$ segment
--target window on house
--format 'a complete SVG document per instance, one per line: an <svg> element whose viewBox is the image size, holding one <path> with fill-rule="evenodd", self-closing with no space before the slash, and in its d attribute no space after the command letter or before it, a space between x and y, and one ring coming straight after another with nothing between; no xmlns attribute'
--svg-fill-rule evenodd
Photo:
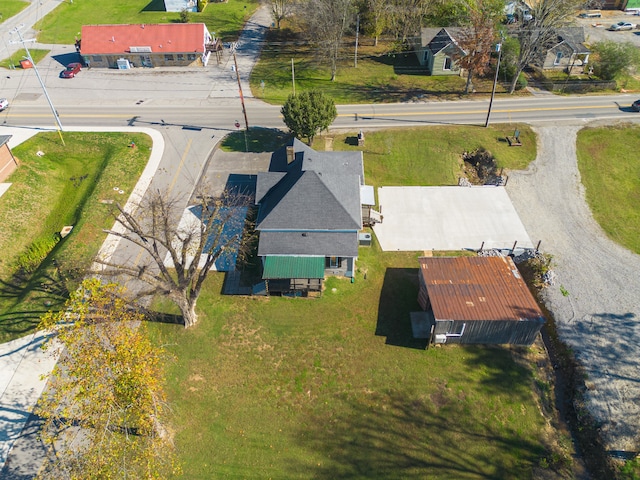
<svg viewBox="0 0 640 480"><path fill-rule="evenodd" d="M340 259L341 258L336 256L332 256L328 258L328 268L339 268L341 263Z"/></svg>
<svg viewBox="0 0 640 480"><path fill-rule="evenodd" d="M93 62L98 63L102 62L103 61L102 56L96 55L94 55L92 59Z"/></svg>
<svg viewBox="0 0 640 480"><path fill-rule="evenodd" d="M179 53L178 55L177 53L177 60L180 61L184 61L184 54Z"/></svg>
<svg viewBox="0 0 640 480"><path fill-rule="evenodd" d="M192 61L196 59L196 55L194 54L188 54L188 57L187 57L189 61Z"/></svg>
<svg viewBox="0 0 640 480"><path fill-rule="evenodd" d="M443 70L451 70L452 66L452 59L449 57L445 57L444 59L444 63Z"/></svg>
<svg viewBox="0 0 640 480"><path fill-rule="evenodd" d="M171 54L165 54L165 61L172 61L174 60L174 56Z"/></svg>
<svg viewBox="0 0 640 480"><path fill-rule="evenodd" d="M563 57L563 53L559 51L558 53L557 51L556 57L554 63L554 65L559 65Z"/></svg>

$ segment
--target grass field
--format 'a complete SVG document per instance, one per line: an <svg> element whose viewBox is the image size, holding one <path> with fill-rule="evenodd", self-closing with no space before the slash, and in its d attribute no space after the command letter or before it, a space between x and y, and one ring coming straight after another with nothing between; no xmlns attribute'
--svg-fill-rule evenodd
<svg viewBox="0 0 640 480"><path fill-rule="evenodd" d="M0 0L0 22L4 22L15 15L21 11L29 5L29 1L19 0Z"/></svg>
<svg viewBox="0 0 640 480"><path fill-rule="evenodd" d="M190 331L176 325L153 324L148 327L155 341L167 346L179 360L169 366L169 397L175 413L176 441L186 478L346 478L521 479L536 478L540 468L563 456L552 449L549 434L535 395L537 378L531 365L513 359L528 355L532 349L450 346L425 350L423 342L412 339L408 312L418 309L417 253L383 253L375 246L361 249L356 281L352 284L345 279L330 278L321 299L243 298L218 295L222 285L222 274L211 274L199 303L200 323Z"/></svg>
<svg viewBox="0 0 640 480"><path fill-rule="evenodd" d="M266 44L257 63L252 72L250 82L253 95L271 104L282 104L292 91L292 58L294 63L296 92L317 89L330 96L339 104L400 102L428 98L434 96L440 99L455 99L463 97L466 79L458 76L427 76L425 70L418 63L416 55L412 52L389 53L389 49L394 48L390 42L382 42L374 47L370 38L362 38L358 49L359 55L357 68L354 67L354 51L351 39L346 39L341 53L336 81L331 81L329 68L320 62L312 48L286 30L279 31L271 30ZM488 96L491 91L493 78L473 80L478 94ZM506 91L503 84L499 83L497 93ZM264 80L264 89L260 85Z"/></svg>
<svg viewBox="0 0 640 480"><path fill-rule="evenodd" d="M638 152L640 148L640 127L636 125L620 125L610 127L586 128L579 131L577 143L578 164L583 184L585 185L587 201L596 220L611 239L636 253L640 254L640 180L640 161L638 161Z"/></svg>
<svg viewBox="0 0 640 480"><path fill-rule="evenodd" d="M488 128L470 126L421 128L374 131L365 133L365 147L357 147L356 132L346 134L330 135L333 139L332 145L334 150L363 150L366 178L367 183L376 186L455 185L461 172L461 154L481 148L492 152L498 166L507 169L524 169L536 156L536 144L535 135L527 125L493 125ZM520 129L523 146L516 148L509 147L504 136L512 135L515 128ZM317 137L313 146L318 150L324 150L325 137Z"/></svg>
<svg viewBox="0 0 640 480"><path fill-rule="evenodd" d="M0 222L3 226L0 240L0 341L6 341L33 329L48 306L54 307L65 299L67 281L74 282L74 274L83 270L97 252L105 237L102 229L112 227L111 206L101 202L111 200L125 203L148 159L151 145L150 137L142 134L96 133L64 133L66 148L62 145L56 132L40 133L12 150L22 164L7 181L13 184L0 199ZM66 225L74 225L74 230L68 237L59 242L37 270L29 275L15 275L18 270L18 258L32 245L52 239ZM137 144L135 150L127 147L132 140Z"/></svg>
<svg viewBox="0 0 640 480"><path fill-rule="evenodd" d="M164 0L112 0L98 4L89 0L75 0L71 2L63 2L52 12L34 26L41 31L37 38L40 43L71 44L80 34L82 25L103 24L171 23L179 20L180 12L164 12ZM237 39L245 21L257 8L257 0L229 0L225 2L208 4L204 11L190 14L190 23L205 23L209 30L225 41Z"/></svg>

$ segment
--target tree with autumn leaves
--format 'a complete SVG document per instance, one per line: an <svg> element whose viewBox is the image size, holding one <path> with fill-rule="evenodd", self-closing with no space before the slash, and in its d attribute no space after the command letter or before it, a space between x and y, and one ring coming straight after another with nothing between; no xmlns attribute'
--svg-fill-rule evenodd
<svg viewBox="0 0 640 480"><path fill-rule="evenodd" d="M460 30L460 34L456 38L456 43L459 48L456 60L461 68L465 69L467 73L467 80L464 93L468 95L473 89L473 77L485 75L490 69L491 54L495 44L497 26L501 17L504 4L501 0L476 0L468 2L467 24Z"/></svg>
<svg viewBox="0 0 640 480"><path fill-rule="evenodd" d="M39 475L39 479L72 479L117 478L161 479L180 471L175 459L170 431L166 423L168 410L163 389L163 350L151 344L141 325L145 314L129 307L121 288L115 284L102 284L97 278L84 281L79 289L73 293L61 312L45 314L40 326L54 333L44 347L54 354L61 352L59 361L49 377L49 384L38 405L35 413L44 419L41 436L50 451L44 467Z"/></svg>

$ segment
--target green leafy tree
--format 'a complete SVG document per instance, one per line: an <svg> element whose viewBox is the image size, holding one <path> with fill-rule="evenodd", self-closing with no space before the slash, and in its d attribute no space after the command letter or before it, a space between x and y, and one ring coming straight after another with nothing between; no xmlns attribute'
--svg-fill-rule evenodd
<svg viewBox="0 0 640 480"><path fill-rule="evenodd" d="M377 46L379 37L385 30L389 13L388 8L388 0L364 0L360 3L359 8L362 13L363 27L364 33L369 36L374 38L374 45Z"/></svg>
<svg viewBox="0 0 640 480"><path fill-rule="evenodd" d="M96 279L84 281L79 289L73 293L61 312L44 315L40 327L56 333L43 348L63 352L49 379L49 385L35 412L44 419L41 438L52 448L39 479L166 478L168 474L179 473L168 428L164 423L167 409L163 387L162 349L153 346L139 326L144 317L139 311L132 310L124 299L122 289L114 284L102 284Z"/></svg>
<svg viewBox="0 0 640 480"><path fill-rule="evenodd" d="M592 48L596 55L596 59L594 63L594 73L604 80L613 80L621 76L633 74L640 64L640 52L636 46L629 42L622 43L611 41L604 41L593 44Z"/></svg>
<svg viewBox="0 0 640 480"><path fill-rule="evenodd" d="M320 132L328 129L337 116L337 111L333 99L316 90L312 90L295 95L291 94L286 101L281 110L286 125L294 136L301 139L306 138L309 145L313 142L314 137Z"/></svg>

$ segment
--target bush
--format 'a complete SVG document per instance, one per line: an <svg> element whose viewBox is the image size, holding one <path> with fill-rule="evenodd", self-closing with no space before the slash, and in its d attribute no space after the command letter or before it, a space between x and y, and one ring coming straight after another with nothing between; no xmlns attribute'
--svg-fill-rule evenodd
<svg viewBox="0 0 640 480"><path fill-rule="evenodd" d="M179 18L179 22L182 23L189 23L190 19L189 11L186 9L182 9L180 12Z"/></svg>
<svg viewBox="0 0 640 480"><path fill-rule="evenodd" d="M528 83L527 79L524 73L521 72L518 78L516 86L516 90L520 90L526 87L527 87Z"/></svg>
<svg viewBox="0 0 640 480"><path fill-rule="evenodd" d="M57 234L49 237L45 237L38 239L31 244L27 250L20 255L17 261L20 269L26 273L33 273L47 257L56 245L61 237Z"/></svg>

